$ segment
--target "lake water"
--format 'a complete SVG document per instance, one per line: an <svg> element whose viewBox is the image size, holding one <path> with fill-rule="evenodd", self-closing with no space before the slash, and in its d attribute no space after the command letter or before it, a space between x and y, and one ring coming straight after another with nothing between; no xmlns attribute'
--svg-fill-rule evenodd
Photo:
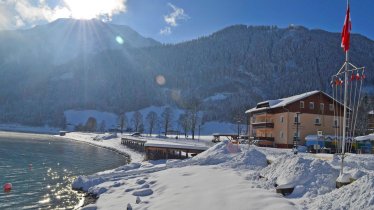
<svg viewBox="0 0 374 210"><path fill-rule="evenodd" d="M114 168L127 163L126 157L109 150L73 141L48 136L20 134L9 137L0 134L0 182L1 186L0 197L0 209L74 209L82 205L83 199L83 194L72 190L71 184L75 177L79 175L86 175L105 170ZM13 187L10 193L3 192L3 185L8 182L12 183Z"/></svg>

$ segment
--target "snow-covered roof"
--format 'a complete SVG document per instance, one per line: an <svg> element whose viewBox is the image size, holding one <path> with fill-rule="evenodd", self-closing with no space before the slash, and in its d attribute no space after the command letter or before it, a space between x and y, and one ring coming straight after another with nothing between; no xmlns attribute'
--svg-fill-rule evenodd
<svg viewBox="0 0 374 210"><path fill-rule="evenodd" d="M313 91L312 91L284 98L272 100L265 101L258 103L256 107L253 108L246 111L245 113L251 113L251 112L264 110L276 108L281 107L283 107L287 105L302 99L318 93L320 92L322 93L331 99L342 105L344 105L341 103L322 91L315 90ZM257 108L258 105L262 105L263 104L269 104L269 106Z"/></svg>
<svg viewBox="0 0 374 210"><path fill-rule="evenodd" d="M374 141L374 133L372 134L371 134L364 136L359 136L354 139L357 141L363 141L367 140Z"/></svg>
<svg viewBox="0 0 374 210"><path fill-rule="evenodd" d="M193 144L177 143L168 141L154 140L148 140L145 144L146 147L162 147L167 148L182 149L201 150L207 150L208 148L209 147L198 144Z"/></svg>
<svg viewBox="0 0 374 210"><path fill-rule="evenodd" d="M368 114L373 115L374 115L374 110L372 110L368 112Z"/></svg>
<svg viewBox="0 0 374 210"><path fill-rule="evenodd" d="M337 137L333 135L324 135L320 137L317 135L309 135L305 137L305 140L308 141L315 141L323 139L325 140L330 139L334 139ZM338 138L340 138L339 136Z"/></svg>
<svg viewBox="0 0 374 210"><path fill-rule="evenodd" d="M250 113L254 111L264 110L269 109L281 107L283 107L289 104L302 99L320 92L321 91L314 90L316 91L312 91L297 95L296 95L289 97L280 99L264 101L257 104L263 104L268 103L269 105L270 106L266 107L257 108L257 106L253 108L246 111L245 113Z"/></svg>

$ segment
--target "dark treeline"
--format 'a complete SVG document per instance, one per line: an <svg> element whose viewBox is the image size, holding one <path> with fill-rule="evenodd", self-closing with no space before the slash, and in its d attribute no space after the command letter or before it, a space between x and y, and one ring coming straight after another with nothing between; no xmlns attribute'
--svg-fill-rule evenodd
<svg viewBox="0 0 374 210"><path fill-rule="evenodd" d="M152 105L168 105L182 108L188 99L193 98L200 100L199 109L204 111L204 120L235 121L237 114L246 110L262 100L279 98L312 90L320 89L328 93L332 90L329 85L331 76L341 67L345 55L340 47L340 34L292 26L284 29L271 26L251 26L237 25L226 28L211 35L183 43L163 45L156 44L138 47L124 45L119 48L107 48L93 53L82 51L76 57L57 64L49 59L48 51L61 50L60 54L69 53L69 49L50 49L45 46L30 46L30 52L19 55L15 50L9 52L13 54L1 59L0 80L0 123L16 122L35 125L47 124L60 126L64 124L63 111L69 109L93 109L118 113L137 110ZM369 69L374 69L374 42L362 36L353 34L352 38L351 61L358 66L364 65ZM0 54L7 53L6 49L11 48L8 44L2 46L6 39L0 37ZM365 83L366 89L374 83L374 76L368 72ZM225 94L225 98L214 100L208 98L220 93ZM39 29L33 29L35 33L44 33ZM30 36L28 42L34 42Z"/></svg>

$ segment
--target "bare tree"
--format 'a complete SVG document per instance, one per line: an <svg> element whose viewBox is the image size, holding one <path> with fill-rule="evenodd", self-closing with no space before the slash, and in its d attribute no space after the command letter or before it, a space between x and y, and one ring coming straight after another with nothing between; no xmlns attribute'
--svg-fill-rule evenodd
<svg viewBox="0 0 374 210"><path fill-rule="evenodd" d="M187 113L183 113L185 114L181 114L179 117L178 122L181 127L183 130L185 137L187 137L187 134L190 129L190 123Z"/></svg>
<svg viewBox="0 0 374 210"><path fill-rule="evenodd" d="M189 121L190 128L192 137L192 139L195 139L195 134L196 130L199 120L199 114L201 102L202 101L197 98L191 98L185 105L187 109L187 114Z"/></svg>
<svg viewBox="0 0 374 210"><path fill-rule="evenodd" d="M167 133L170 127L172 119L172 114L173 116L172 109L170 107L166 107L161 115L162 119L163 129L164 127L165 136L167 136Z"/></svg>
<svg viewBox="0 0 374 210"><path fill-rule="evenodd" d="M91 132L95 132L97 129L97 122L95 118L93 117L89 117L85 125L86 132L87 131Z"/></svg>
<svg viewBox="0 0 374 210"><path fill-rule="evenodd" d="M132 121L134 128L135 132L141 131L140 130L140 129L143 124L143 118L142 114L138 111L137 111L135 112L134 112L133 116Z"/></svg>
<svg viewBox="0 0 374 210"><path fill-rule="evenodd" d="M361 101L358 109L356 125L355 135L366 135L368 130L369 115L368 115L369 113L372 109L370 102L369 104L369 100L368 96L365 96Z"/></svg>
<svg viewBox="0 0 374 210"><path fill-rule="evenodd" d="M121 113L119 117L119 121L121 132L122 135L123 133L124 128L126 128L128 123L128 120L125 114L123 113Z"/></svg>
<svg viewBox="0 0 374 210"><path fill-rule="evenodd" d="M146 119L148 124L149 132L150 136L151 136L155 127L157 123L158 117L157 118L157 113L153 111L152 111L148 113Z"/></svg>
<svg viewBox="0 0 374 210"><path fill-rule="evenodd" d="M102 120L99 126L99 131L101 132L105 132L106 128L106 124L104 120Z"/></svg>

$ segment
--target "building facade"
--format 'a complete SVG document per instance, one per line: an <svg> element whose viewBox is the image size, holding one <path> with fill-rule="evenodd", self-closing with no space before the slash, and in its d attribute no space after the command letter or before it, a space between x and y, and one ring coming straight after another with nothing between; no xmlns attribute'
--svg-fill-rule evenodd
<svg viewBox="0 0 374 210"><path fill-rule="evenodd" d="M305 144L305 136L318 134L329 135L336 135L339 128L341 128L343 112L344 110L343 105L335 100L327 94L321 91L313 91L285 98L272 100L270 100L258 103L256 107L246 111L249 118L249 122L248 134L253 140L258 141L260 146L270 146L282 148L293 148L294 136L298 136L300 140L299 144Z"/></svg>
<svg viewBox="0 0 374 210"><path fill-rule="evenodd" d="M374 133L374 110L371 110L368 114L368 118L367 133L371 134L369 133Z"/></svg>

